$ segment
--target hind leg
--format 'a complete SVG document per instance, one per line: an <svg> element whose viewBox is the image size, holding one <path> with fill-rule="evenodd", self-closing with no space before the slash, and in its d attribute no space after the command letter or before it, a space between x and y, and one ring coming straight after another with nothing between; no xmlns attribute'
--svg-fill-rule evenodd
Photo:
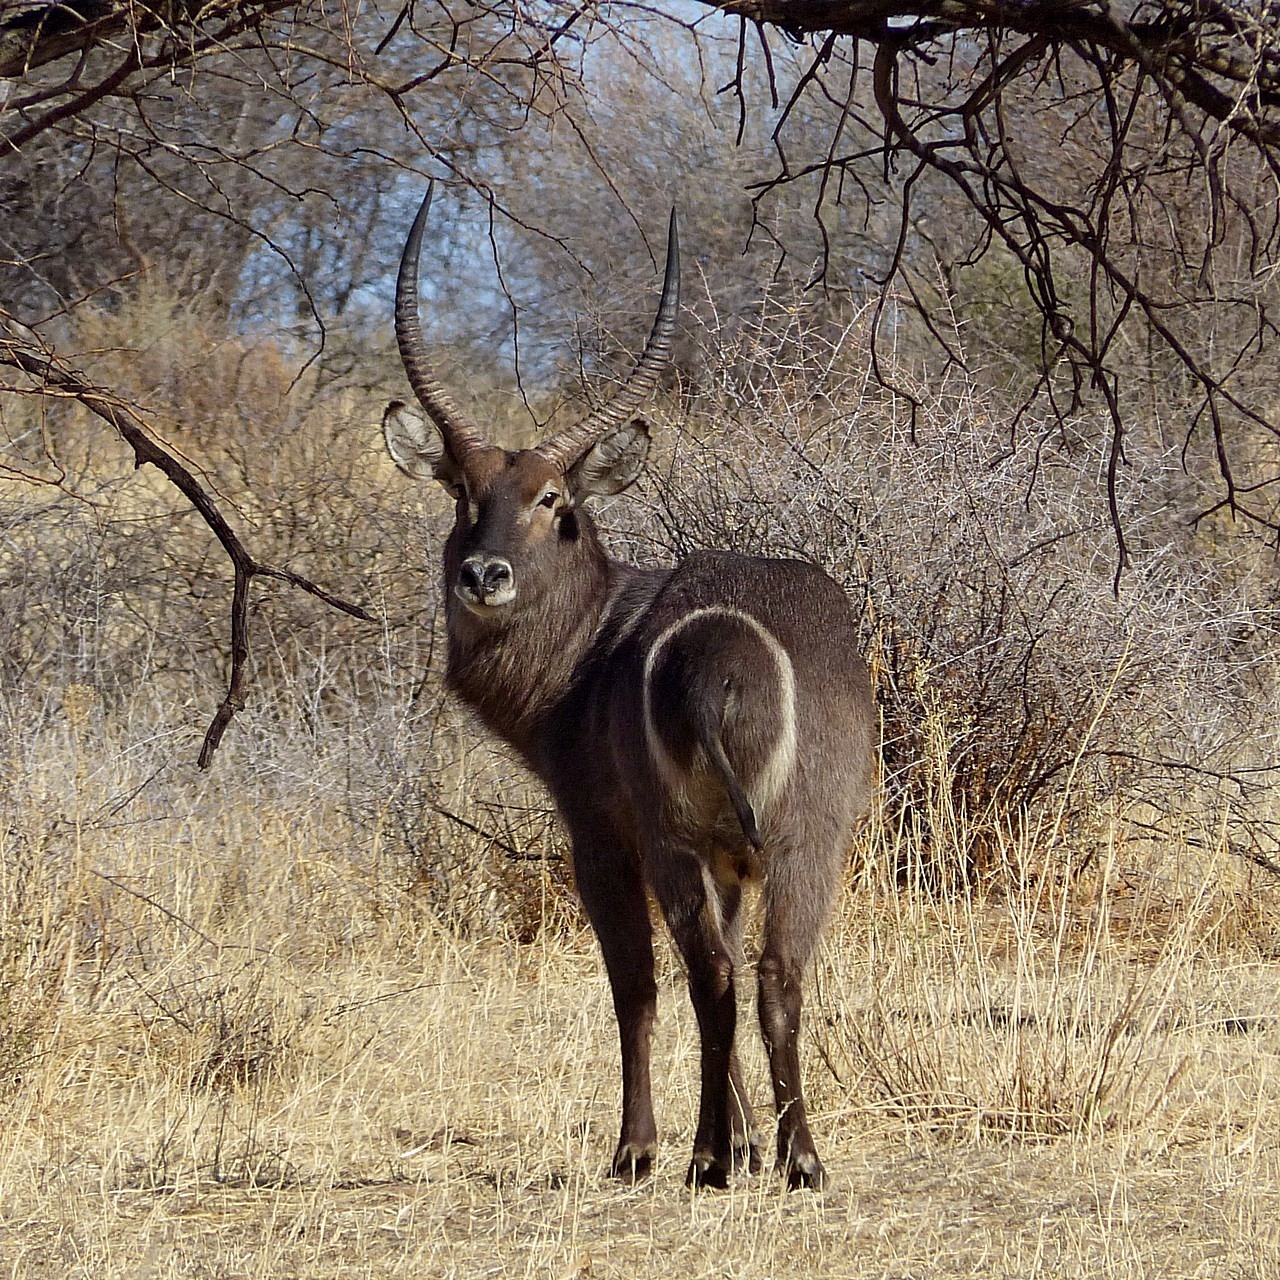
<svg viewBox="0 0 1280 1280"><path fill-rule="evenodd" d="M761 1148L762 1140L744 1083L735 1046L731 1051L729 1067L729 1114L732 1148L732 1164L735 1169L744 1169L754 1174L759 1172L762 1166ZM722 931L736 970L742 966L741 884L736 881L719 886Z"/></svg>
<svg viewBox="0 0 1280 1280"><path fill-rule="evenodd" d="M750 1114L732 1097L733 1047L736 1024L736 997L734 985L734 954L724 931L719 895L699 859L686 851L670 850L658 861L653 884L670 930L685 963L690 994L699 1028L701 1047L701 1081L699 1115L692 1158L686 1181L691 1186L726 1187L734 1164L734 1124L731 1116L737 1111L740 1131L745 1131ZM738 1097L745 1098L738 1075Z"/></svg>
<svg viewBox="0 0 1280 1280"><path fill-rule="evenodd" d="M803 879L786 874L794 867L783 861L766 887L765 937L758 966L760 1023L768 1057L778 1119L777 1167L790 1188L821 1188L826 1175L809 1128L801 1077L799 1051L803 972L817 942L836 887L838 862L833 855L824 868L806 867Z"/></svg>

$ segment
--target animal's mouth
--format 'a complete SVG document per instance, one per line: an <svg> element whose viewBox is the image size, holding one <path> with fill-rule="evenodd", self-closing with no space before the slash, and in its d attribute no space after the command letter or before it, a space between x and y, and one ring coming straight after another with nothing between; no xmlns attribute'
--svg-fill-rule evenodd
<svg viewBox="0 0 1280 1280"><path fill-rule="evenodd" d="M467 610L477 617L492 618L516 600L516 587L512 584L503 584L487 594L481 594L462 584L458 584L454 590L454 594Z"/></svg>

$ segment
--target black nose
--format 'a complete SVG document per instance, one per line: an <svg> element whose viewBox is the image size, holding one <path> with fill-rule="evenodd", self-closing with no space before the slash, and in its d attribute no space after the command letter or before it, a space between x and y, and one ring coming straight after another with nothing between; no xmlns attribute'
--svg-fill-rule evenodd
<svg viewBox="0 0 1280 1280"><path fill-rule="evenodd" d="M471 557L464 561L459 570L460 585L475 598L482 601L495 594L500 593L511 586L513 578L512 568L505 559L485 556L481 557Z"/></svg>

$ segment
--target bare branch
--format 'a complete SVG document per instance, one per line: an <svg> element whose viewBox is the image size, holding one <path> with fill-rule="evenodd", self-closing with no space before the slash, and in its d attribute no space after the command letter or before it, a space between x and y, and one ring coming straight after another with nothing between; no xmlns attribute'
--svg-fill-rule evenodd
<svg viewBox="0 0 1280 1280"><path fill-rule="evenodd" d="M232 658L227 691L206 733L197 764L207 770L231 718L245 706L249 652L248 610L250 586L255 575L282 580L318 598L330 606L368 623L378 620L368 610L329 593L301 575L258 562L245 547L208 492L191 470L153 438L136 408L59 361L53 353L6 330L0 330L0 362L16 368L61 394L69 395L112 426L133 451L136 466L154 465L196 510L228 555L234 572L231 624Z"/></svg>

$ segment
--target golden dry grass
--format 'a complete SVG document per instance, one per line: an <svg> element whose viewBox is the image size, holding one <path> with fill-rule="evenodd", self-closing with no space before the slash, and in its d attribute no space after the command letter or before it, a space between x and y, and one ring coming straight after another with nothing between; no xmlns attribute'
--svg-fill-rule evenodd
<svg viewBox="0 0 1280 1280"><path fill-rule="evenodd" d="M107 379L165 407L156 423L203 468L261 558L294 566L388 613L383 634L341 626L303 600L263 587L254 619L255 688L208 777L189 767L217 691L229 587L204 530L90 424L0 402L0 433L15 441L42 438L92 507L38 487L7 496L0 562L10 596L0 689L0 1278L586 1277L1280 1277L1280 938L1274 888L1255 879L1196 805L1143 829L1143 813L1098 808L1108 774L1073 768L1058 811L1021 824L975 784L967 816L954 811L956 758L987 764L971 733L992 715L950 660L982 654L983 687L1010 693L995 709L1020 727L1024 703L1066 681L1101 718L1130 662L1130 617L1110 613L1110 551L1082 550L1106 562L1088 639L1041 600L1020 650L975 645L962 607L897 690L897 726L918 779L904 827L867 833L809 987L805 1074L830 1185L822 1194L784 1195L769 1174L696 1197L682 1186L696 1107L696 1035L678 971L664 949L656 1076L663 1156L648 1185L623 1189L604 1176L619 1121L616 1034L602 966L556 867L542 867L546 805L435 705L431 612L444 504L420 492L389 513L388 461L346 406L324 408L275 347L208 339L199 316L159 296L111 318L84 345L133 352ZM670 555L673 518L684 541L818 554L875 600L926 621L982 546L1019 622L1025 601L1005 571L1032 537L1016 465L1011 522L936 505L995 483L983 424L1007 419L941 384L921 450L895 451L897 408L865 394L865 338L816 349L789 309L725 359L727 404L664 434L663 499L619 512L638 555ZM1174 708L1190 764L1272 761L1271 739L1258 731L1274 688L1267 627L1239 627L1231 663L1206 639L1197 596L1180 576L1152 597L1187 602L1187 614L1137 611L1138 637L1152 640L1142 709L1153 741ZM895 867L955 888L965 849L980 888L943 897L892 884ZM749 1009L742 1019L752 1093L764 1109L765 1072ZM1204 588L1214 628L1242 621L1214 581ZM882 684L912 627L891 653L882 626L872 653ZM820 462L795 486L796 440ZM1063 511L1079 507L1074 470L1063 470ZM1044 716L1044 736L1083 727ZM1223 555L1224 578L1253 563Z"/></svg>
<svg viewBox="0 0 1280 1280"><path fill-rule="evenodd" d="M1088 877L939 900L888 884L891 833L869 833L867 870L851 877L811 986L806 1072L831 1186L821 1194L783 1194L770 1175L695 1197L681 1184L695 1109L696 1036L679 975L665 950L656 1070L663 1158L648 1185L624 1189L604 1176L617 1124L617 1061L610 999L591 938L550 883L547 926L529 943L447 929L390 871L339 795L316 790L292 807L230 756L224 784L176 768L128 801L135 764L83 741L89 717L75 702L4 799L4 1093L0 1109L0 1274L13 1277L664 1276L1155 1276L1280 1276L1280 1027L1274 997L1280 965L1265 929L1267 897L1234 862L1125 844L1119 814L1111 859ZM752 1038L747 1069L763 1102L763 1058Z"/></svg>

